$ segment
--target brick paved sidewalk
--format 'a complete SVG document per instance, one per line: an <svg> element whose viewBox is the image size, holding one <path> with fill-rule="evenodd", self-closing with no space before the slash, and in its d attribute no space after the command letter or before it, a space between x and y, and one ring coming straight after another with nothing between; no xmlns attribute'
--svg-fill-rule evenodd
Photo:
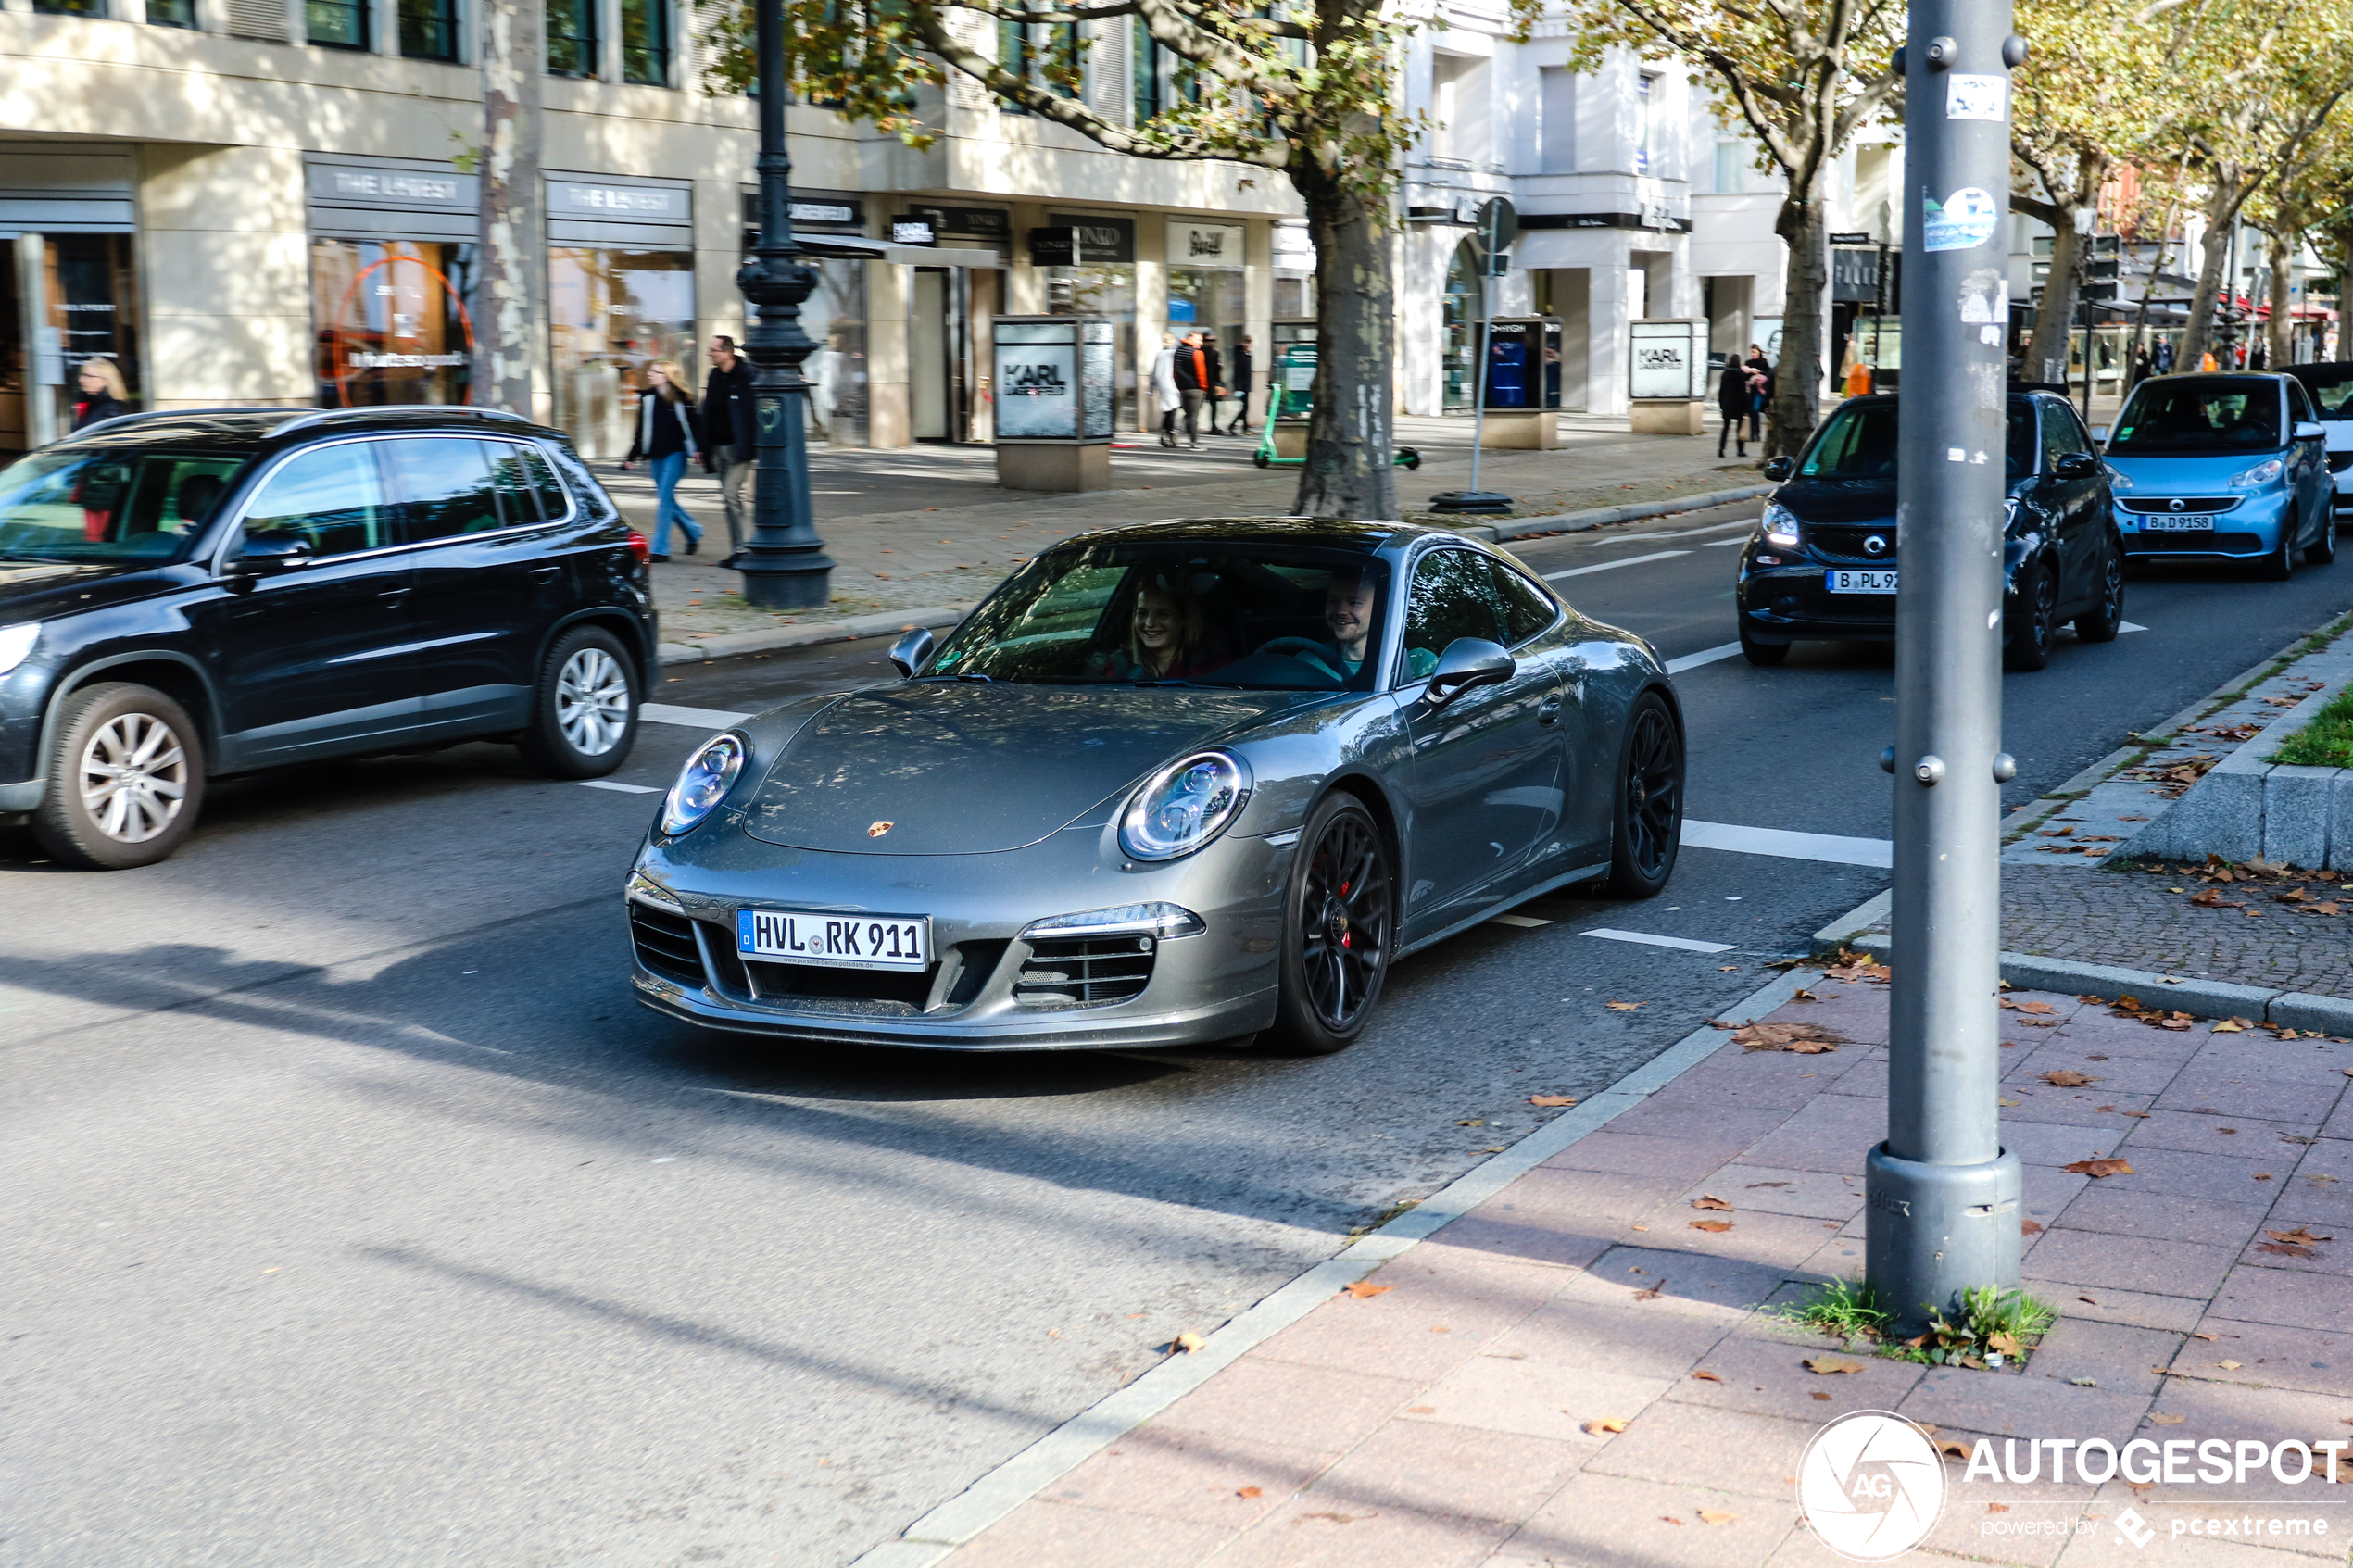
<svg viewBox="0 0 2353 1568"><path fill-rule="evenodd" d="M950 1568L1163 1568L1258 1565L1826 1565L1838 1561L1801 1524L1793 1488L1804 1446L1826 1420L1851 1410L1894 1410L1963 1443L2020 1438L2309 1441L2353 1436L2353 1106L2344 1104L2353 1047L2324 1040L2150 1025L2063 996L2015 995L2005 1012L2005 1138L2026 1163L2027 1287L2061 1314L2022 1371L1931 1367L1850 1348L1855 1373L1817 1375L1803 1361L1839 1347L1772 1314L1819 1281L1860 1273L1863 1154L1883 1132L1886 992L1877 985L1821 983L1773 1018L1827 1026L1847 1041L1829 1055L1750 1052L1731 1043L1368 1276L1372 1294L1340 1293L1069 1473L945 1560ZM2251 1568L2347 1556L2353 1513L2322 1483L2153 1486L1971 1483L1947 1460L1948 1502L1919 1559L2082 1565L2153 1562ZM2174 1529L2243 1515L2323 1520L2326 1536L2208 1539ZM2133 1172L2096 1180L2060 1167L2114 1154ZM2142 1550L2120 1534L2127 1508L2157 1534ZM2284 1247L2263 1234L2301 1224L2329 1240ZM2045 1073L2088 1074L2082 1086L2054 1086ZM1702 1195L1729 1200L1730 1212L1693 1210Z"/></svg>

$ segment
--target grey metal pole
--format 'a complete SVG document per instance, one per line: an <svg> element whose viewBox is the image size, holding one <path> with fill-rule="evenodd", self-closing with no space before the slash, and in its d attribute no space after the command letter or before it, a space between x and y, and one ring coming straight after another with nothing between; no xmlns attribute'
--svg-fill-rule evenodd
<svg viewBox="0 0 2353 1568"><path fill-rule="evenodd" d="M1968 1286L2012 1287L2020 1278L2021 1166L2002 1146L1998 1123L1998 786L2015 769L2000 747L2006 325L2005 228L2008 170L2008 71L2024 58L2024 44L2009 36L2011 0L1911 0L1906 67L1904 370L1898 454L1899 577L1896 653L1896 744L1887 762L1894 776L1894 936L1888 1137L1867 1159L1867 1279L1903 1330L1918 1330L1931 1311L1955 1312Z"/></svg>
<svg viewBox="0 0 2353 1568"><path fill-rule="evenodd" d="M1474 421L1474 441L1468 491L1475 495L1480 492L1479 474L1483 439L1485 387L1491 347L1491 291L1494 279L1482 276L1482 315L1474 377L1475 417ZM1492 272L1491 254L1482 263L1482 270Z"/></svg>
<svg viewBox="0 0 2353 1568"><path fill-rule="evenodd" d="M783 53L783 23L778 0L755 0L759 94L761 227L759 244L736 276L737 284L757 313L743 347L754 368L755 444L753 533L737 558L746 600L776 610L819 608L828 602L831 562L814 528L806 443L806 406L810 389L801 364L815 346L799 322L800 306L816 288L817 277L794 243L790 219L790 164L786 146L786 84Z"/></svg>

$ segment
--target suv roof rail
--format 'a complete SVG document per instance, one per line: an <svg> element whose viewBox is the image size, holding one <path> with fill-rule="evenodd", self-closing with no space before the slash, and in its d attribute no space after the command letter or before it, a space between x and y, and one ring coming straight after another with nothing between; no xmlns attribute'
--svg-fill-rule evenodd
<svg viewBox="0 0 2353 1568"><path fill-rule="evenodd" d="M143 410L111 416L59 436L59 441L69 440L120 423L151 420L197 418L223 414L253 414L277 411L271 406L245 405Z"/></svg>
<svg viewBox="0 0 2353 1568"><path fill-rule="evenodd" d="M467 406L400 405L374 405L305 412L273 428L272 433L277 434L342 419L383 415L389 411L409 408L431 409L438 418L456 418L497 419L528 425L535 423L526 417L508 410Z"/></svg>

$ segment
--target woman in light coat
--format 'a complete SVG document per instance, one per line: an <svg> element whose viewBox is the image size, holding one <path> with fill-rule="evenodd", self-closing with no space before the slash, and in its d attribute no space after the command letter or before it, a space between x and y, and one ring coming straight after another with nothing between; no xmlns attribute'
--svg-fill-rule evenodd
<svg viewBox="0 0 2353 1568"><path fill-rule="evenodd" d="M1173 333L1164 332L1163 343L1152 364L1150 380L1161 413L1160 444L1166 448L1178 445L1175 433L1176 413L1183 401L1176 383L1175 365L1178 341Z"/></svg>

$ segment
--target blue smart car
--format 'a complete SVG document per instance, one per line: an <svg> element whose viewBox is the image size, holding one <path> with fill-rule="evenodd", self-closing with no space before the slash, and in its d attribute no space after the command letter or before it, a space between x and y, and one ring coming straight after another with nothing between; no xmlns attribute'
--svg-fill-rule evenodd
<svg viewBox="0 0 2353 1568"><path fill-rule="evenodd" d="M2106 445L2119 529L2129 560L2233 560L2258 565L2266 577L2283 581L2293 573L2297 552L2314 565L2335 557L2336 522L2322 429L2304 385L2284 374L2203 373L2159 377L2142 383L2128 399Z"/></svg>

